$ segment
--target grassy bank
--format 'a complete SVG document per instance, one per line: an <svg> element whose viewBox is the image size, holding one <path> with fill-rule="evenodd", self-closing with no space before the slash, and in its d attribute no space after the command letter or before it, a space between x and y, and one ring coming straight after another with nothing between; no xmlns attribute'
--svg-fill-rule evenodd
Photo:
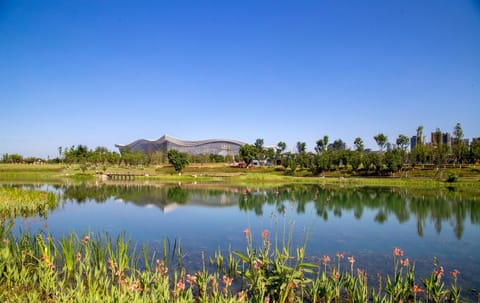
<svg viewBox="0 0 480 303"><path fill-rule="evenodd" d="M79 239L75 234L56 240L49 236L25 234L16 239L7 227L1 225L0 236L3 240L0 244L0 301L5 302L255 302L380 302L384 303L403 302L462 302L460 296L461 292L456 283L459 272L452 268L450 283L446 285L444 275L449 276L440 265L435 264L432 273L421 279L415 276L415 267L400 248L392 249L392 274L385 276L370 276L355 264L355 257L338 253L334 256L322 256L318 264L307 263L304 253L305 247L292 248L288 238L285 246L278 246L270 240L269 230L264 230L261 235L252 235L249 229L244 230L246 250L204 257L203 269L193 272L183 266L181 248L170 249L165 241L163 253L156 255L145 247L140 251L136 251L135 246L123 236L113 239L105 235L84 235ZM253 247L253 236L261 240L259 247Z"/></svg>
<svg viewBox="0 0 480 303"><path fill-rule="evenodd" d="M120 166L102 167L88 167L77 165L35 165L13 164L0 164L0 182L50 182L81 181L99 179L102 173L131 173L137 175L136 180L163 183L206 183L215 184L222 183L228 185L266 187L270 187L293 183L337 185L344 186L392 186L425 188L446 187L453 187L476 190L480 189L480 168L472 166L442 168L428 167L419 167L383 177L367 176L357 176L351 172L344 170L326 172L320 176L313 176L308 170L296 171L294 175L290 171L286 171L281 167L233 168L223 164L197 164L186 167L180 176L171 166L125 167ZM454 182L447 182L450 176L455 176Z"/></svg>

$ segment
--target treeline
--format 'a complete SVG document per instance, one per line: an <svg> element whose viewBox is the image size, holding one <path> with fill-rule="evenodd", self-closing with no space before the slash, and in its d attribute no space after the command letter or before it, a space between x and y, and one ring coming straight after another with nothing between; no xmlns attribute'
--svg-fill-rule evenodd
<svg viewBox="0 0 480 303"><path fill-rule="evenodd" d="M257 139L254 144L246 144L240 148L240 156L247 166L252 165L282 165L286 171L293 174L298 170L309 170L315 175L334 170L346 170L353 173L364 175L382 175L400 171L406 167L413 167L422 165L432 165L437 166L450 164L459 165L476 163L480 161L480 141L475 140L469 145L463 137L463 131L458 123L454 130L453 140L448 144L442 142L442 133L438 128L433 136L435 141L428 144L424 142L421 125L417 130L417 139L416 146L409 151L410 139L402 134L397 137L395 145L388 144L392 147L384 151L388 143L388 137L381 133L373 137L379 147L379 151L372 152L364 148L363 140L358 137L354 140L354 149L348 149L345 142L340 139L330 143L328 135L316 141L315 152L306 152L306 142L296 142L296 152L284 152L287 146L284 142L280 142L274 147L265 148L263 139Z"/></svg>
<svg viewBox="0 0 480 303"><path fill-rule="evenodd" d="M149 153L141 151L132 151L128 149L124 149L121 153L109 150L105 147L97 147L91 150L85 145L80 145L75 146L58 148L58 156L54 158L45 159L34 157L26 158L19 154L3 154L0 163L23 163L27 164L40 163L57 163L74 164L97 165L157 165L170 163L168 153L157 151ZM188 163L229 163L240 158L235 159L231 154L226 156L213 154L201 154L199 155L186 155L188 159Z"/></svg>

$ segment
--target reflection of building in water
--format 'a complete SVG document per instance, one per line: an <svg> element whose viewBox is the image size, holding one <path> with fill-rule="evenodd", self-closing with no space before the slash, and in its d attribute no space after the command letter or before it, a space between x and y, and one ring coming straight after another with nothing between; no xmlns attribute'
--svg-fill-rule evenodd
<svg viewBox="0 0 480 303"><path fill-rule="evenodd" d="M121 152L126 149L133 151L142 151L148 153L159 151L164 152L173 149L193 155L207 154L224 155L222 156L239 154L239 147L245 144L245 143L239 141L228 139L212 139L196 141L187 141L174 138L166 135L157 140L150 140L140 139L126 145L117 144L116 147L118 147Z"/></svg>
<svg viewBox="0 0 480 303"><path fill-rule="evenodd" d="M128 203L132 203L136 205L152 208L156 207L160 209L165 213L171 212L180 207L194 206L213 207L226 207L238 205L239 201L239 196L236 194L230 194L226 192L216 194L216 195L207 194L199 192L200 193L189 192L188 197L185 201L177 200L174 198L168 198L166 194L156 196L147 194L142 197L141 195L124 199L116 199Z"/></svg>

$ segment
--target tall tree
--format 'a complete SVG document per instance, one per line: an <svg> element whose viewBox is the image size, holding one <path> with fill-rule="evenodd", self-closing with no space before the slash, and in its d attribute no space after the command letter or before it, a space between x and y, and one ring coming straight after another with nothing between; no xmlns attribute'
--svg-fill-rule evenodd
<svg viewBox="0 0 480 303"><path fill-rule="evenodd" d="M455 140L455 144L453 148L457 163L463 163L466 156L468 152L468 148L465 144L463 137L464 137L463 130L460 123L457 123L455 127L453 132Z"/></svg>
<svg viewBox="0 0 480 303"><path fill-rule="evenodd" d="M181 152L178 151L174 149L172 149L168 151L167 156L169 162L174 168L177 172L181 172L185 166L189 164L188 155L188 154Z"/></svg>
<svg viewBox="0 0 480 303"><path fill-rule="evenodd" d="M346 144L342 141L344 140L338 139L334 141L331 147L333 147L331 148L336 151L345 150L346 148Z"/></svg>
<svg viewBox="0 0 480 303"><path fill-rule="evenodd" d="M406 150L408 146L410 141L408 137L402 134L400 134L397 139L396 142L396 143L402 150L406 151Z"/></svg>
<svg viewBox="0 0 480 303"><path fill-rule="evenodd" d="M279 142L278 143L276 147L277 153L282 154L280 153L284 152L287 146L285 142L281 141Z"/></svg>
<svg viewBox="0 0 480 303"><path fill-rule="evenodd" d="M460 144L461 140L462 142L463 140L464 135L463 130L460 123L457 123L454 129L454 131L453 133L456 140L456 144Z"/></svg>
<svg viewBox="0 0 480 303"><path fill-rule="evenodd" d="M259 152L263 151L264 140L260 138L258 138L257 140L256 138L255 144L254 142L255 147Z"/></svg>
<svg viewBox="0 0 480 303"><path fill-rule="evenodd" d="M259 138L255 141L254 145L256 149L256 158L259 160L264 160L265 158L265 153L263 145L264 145L264 140L260 138Z"/></svg>
<svg viewBox="0 0 480 303"><path fill-rule="evenodd" d="M240 147L239 152L241 158L245 163L247 166L247 167L252 163L255 158L257 151L255 145L245 144Z"/></svg>
<svg viewBox="0 0 480 303"><path fill-rule="evenodd" d="M363 140L359 137L357 137L356 139L355 137L354 144L355 146L357 151L362 152L364 151L364 144Z"/></svg>
<svg viewBox="0 0 480 303"><path fill-rule="evenodd" d="M417 145L420 145L424 143L423 140L423 126L421 125L417 127Z"/></svg>
<svg viewBox="0 0 480 303"><path fill-rule="evenodd" d="M380 149L380 151L383 151L383 149L385 146L388 140L387 136L386 136L382 133L380 133L373 137Z"/></svg>
<svg viewBox="0 0 480 303"><path fill-rule="evenodd" d="M297 147L297 151L300 155L301 154L305 153L306 149L306 143L304 142L299 142L301 141L297 142L296 147Z"/></svg>
<svg viewBox="0 0 480 303"><path fill-rule="evenodd" d="M328 136L325 135L323 138L316 141L315 151L319 154L323 152L327 149L328 141L329 140Z"/></svg>

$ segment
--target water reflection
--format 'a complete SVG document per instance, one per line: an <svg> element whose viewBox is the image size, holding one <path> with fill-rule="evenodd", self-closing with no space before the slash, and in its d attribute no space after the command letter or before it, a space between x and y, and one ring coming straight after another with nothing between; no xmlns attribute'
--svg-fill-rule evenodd
<svg viewBox="0 0 480 303"><path fill-rule="evenodd" d="M266 205L272 206L278 214L283 214L289 205L293 202L297 214L302 214L313 205L317 217L327 222L331 217L340 218L344 212L352 212L355 219L360 220L366 211L375 213L372 220L377 224L382 225L386 222L393 219L401 224L412 220L416 220L416 227L418 236L422 237L426 226L432 221L436 232L439 235L445 227L451 227L457 239L461 239L464 232L466 220L470 220L470 224L476 225L480 224L480 203L474 194L440 189L430 190L419 190L388 188L328 188L321 186L286 186L273 189L217 188L206 188L186 185L176 186L113 185L101 184L96 186L84 185L59 185L55 187L62 192L64 201L69 200L74 200L80 204L92 200L102 204L112 198L141 206L155 206L166 212L183 205L196 205L212 207L220 207L236 205L243 211L252 211L259 216L264 215L264 209Z"/></svg>

